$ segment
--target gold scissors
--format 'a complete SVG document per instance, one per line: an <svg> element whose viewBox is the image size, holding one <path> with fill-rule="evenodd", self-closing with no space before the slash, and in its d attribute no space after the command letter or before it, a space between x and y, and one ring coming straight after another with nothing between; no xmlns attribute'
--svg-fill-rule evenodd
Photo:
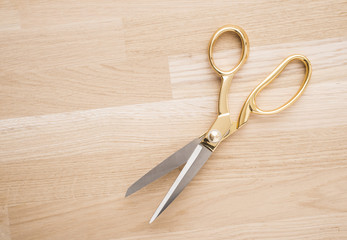
<svg viewBox="0 0 347 240"><path fill-rule="evenodd" d="M248 120L251 113L268 115L277 113L285 109L295 102L300 97L307 85L311 76L312 70L310 62L304 55L292 55L284 59L267 78L257 85L247 98L242 107L237 121L231 120L228 105L228 92L234 75L246 61L249 54L249 40L244 30L238 26L232 25L226 25L217 30L213 35L210 41L208 52L209 61L211 65L221 78L221 85L218 104L218 115L215 121L207 132L200 137L189 143L166 159L147 173L128 188L126 195L127 196L137 191L150 183L182 165L185 164L180 173L150 220L150 224L163 212L193 178L215 150L221 142L243 126ZM256 98L260 91L275 79L292 60L300 60L304 65L306 70L304 79L299 89L293 97L287 102L281 106L273 110L263 110L258 107L256 103ZM236 66L230 70L222 70L215 65L213 58L213 48L216 41L222 34L227 32L232 32L237 34L241 41L242 48L240 60Z"/></svg>

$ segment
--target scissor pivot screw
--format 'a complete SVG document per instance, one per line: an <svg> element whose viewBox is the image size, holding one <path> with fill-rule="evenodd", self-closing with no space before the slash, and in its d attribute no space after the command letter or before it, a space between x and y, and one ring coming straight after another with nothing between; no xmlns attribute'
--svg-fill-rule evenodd
<svg viewBox="0 0 347 240"><path fill-rule="evenodd" d="M222 137L222 133L221 135L220 131L216 130L211 130L208 135L208 140L213 143L216 143L220 141Z"/></svg>

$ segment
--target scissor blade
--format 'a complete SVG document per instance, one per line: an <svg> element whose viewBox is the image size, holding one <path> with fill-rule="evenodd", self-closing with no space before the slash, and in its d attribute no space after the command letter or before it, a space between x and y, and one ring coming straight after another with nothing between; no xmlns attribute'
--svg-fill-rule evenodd
<svg viewBox="0 0 347 240"><path fill-rule="evenodd" d="M149 223L152 223L171 203L182 191L188 184L193 178L208 159L212 153L212 152L203 145L199 144L196 147L189 158L186 164L175 181L155 212L151 219Z"/></svg>
<svg viewBox="0 0 347 240"><path fill-rule="evenodd" d="M186 145L163 161L130 186L127 191L125 197L129 196L157 179L165 175L171 171L177 168L183 164L186 163L192 153L196 147L200 142L200 137L191 142Z"/></svg>

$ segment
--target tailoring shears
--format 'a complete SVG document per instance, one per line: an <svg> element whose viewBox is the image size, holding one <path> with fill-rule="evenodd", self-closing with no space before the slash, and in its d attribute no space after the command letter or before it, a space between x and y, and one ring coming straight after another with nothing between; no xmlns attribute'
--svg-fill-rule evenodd
<svg viewBox="0 0 347 240"><path fill-rule="evenodd" d="M247 98L242 107L236 122L231 119L228 107L228 92L234 75L247 60L249 53L249 43L248 36L242 28L234 25L226 25L217 30L213 35L209 44L208 55L209 61L212 67L221 78L221 84L218 105L218 116L208 131L201 136L192 141L166 159L147 173L128 188L126 195L127 196L137 191L157 179L165 175L171 171L185 164L180 173L150 220L150 224L160 215L181 192L193 178L215 150L216 150L220 143L239 129L247 122L252 113L265 115L278 113L290 106L300 97L307 85L311 76L312 70L310 62L304 55L292 55L284 59L267 78L257 85ZM295 60L302 62L305 67L305 76L299 89L291 99L281 106L273 110L263 110L258 107L256 103L256 98L260 91L273 81L284 69L288 64ZM241 41L242 50L240 59L236 66L229 70L223 70L217 67L213 59L213 48L217 39L225 32L232 32L237 34Z"/></svg>

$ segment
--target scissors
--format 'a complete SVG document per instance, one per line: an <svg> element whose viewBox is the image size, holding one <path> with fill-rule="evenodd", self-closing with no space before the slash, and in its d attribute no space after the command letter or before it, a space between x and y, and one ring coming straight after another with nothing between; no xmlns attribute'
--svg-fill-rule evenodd
<svg viewBox="0 0 347 240"><path fill-rule="evenodd" d="M243 105L236 122L231 119L228 107L228 92L234 75L247 60L249 53L249 43L248 36L242 28L234 25L227 25L218 29L213 35L210 41L208 52L209 61L212 67L221 78L221 84L218 105L218 116L208 131L201 136L195 139L176 152L174 153L143 176L129 187L125 195L128 196L152 182L184 164L185 164L180 173L156 210L149 223L153 222L171 203L182 191L194 177L216 149L220 143L239 129L247 122L252 113L266 115L278 113L290 106L300 97L307 85L311 76L312 70L310 61L304 55L293 55L289 56L282 61L266 79L259 83L249 95ZM281 106L272 110L263 110L258 107L256 103L256 98L260 91L273 81L284 69L288 64L295 60L302 62L305 67L305 75L303 80L299 89L291 99ZM217 67L213 59L213 48L216 41L220 36L227 32L236 33L240 39L242 48L240 60L235 67L229 70L223 70Z"/></svg>

